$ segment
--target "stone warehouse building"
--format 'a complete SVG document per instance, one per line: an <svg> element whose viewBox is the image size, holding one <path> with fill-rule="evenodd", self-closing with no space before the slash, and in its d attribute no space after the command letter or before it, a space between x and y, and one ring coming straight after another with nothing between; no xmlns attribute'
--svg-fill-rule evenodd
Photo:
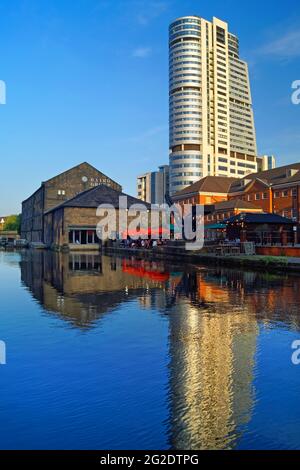
<svg viewBox="0 0 300 470"><path fill-rule="evenodd" d="M29 242L44 242L44 213L57 206L58 206L82 192L99 185L104 185L112 188L118 191L122 191L122 187L117 183L89 164L84 162L42 183L41 187L32 195L22 203L22 212L21 237Z"/></svg>
<svg viewBox="0 0 300 470"><path fill-rule="evenodd" d="M141 201L135 198L105 185L101 185L94 188L90 189L59 205L46 211L44 218L44 226L43 230L44 236L43 240L47 247L60 248L72 250L80 250L84 249L93 250L99 250L100 243L96 232L97 224L108 214L97 215L97 208L101 205L103 209L113 207L116 211L116 224L114 232L108 234L110 238L116 235L119 230L118 221L118 215L120 196L127 196L127 208L137 204L141 206ZM150 214L151 205L144 202L143 204ZM128 216L128 225L136 216ZM150 219L148 213L146 218Z"/></svg>

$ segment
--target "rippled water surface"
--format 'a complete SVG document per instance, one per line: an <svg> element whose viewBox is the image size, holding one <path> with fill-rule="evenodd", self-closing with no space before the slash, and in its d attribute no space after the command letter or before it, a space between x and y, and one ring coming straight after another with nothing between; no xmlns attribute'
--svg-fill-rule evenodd
<svg viewBox="0 0 300 470"><path fill-rule="evenodd" d="M300 367L292 364L292 343L300 338L300 278L216 268L212 266L193 266L89 255L67 255L26 251L22 253L0 252L0 339L6 343L7 365L0 365L0 447L6 449L263 449L300 449Z"/></svg>

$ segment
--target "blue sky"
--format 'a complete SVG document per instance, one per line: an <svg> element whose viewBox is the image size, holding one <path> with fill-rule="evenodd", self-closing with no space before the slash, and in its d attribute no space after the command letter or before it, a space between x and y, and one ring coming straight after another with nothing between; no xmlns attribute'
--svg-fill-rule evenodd
<svg viewBox="0 0 300 470"><path fill-rule="evenodd" d="M7 104L0 107L0 147L1 163L0 216L20 211L20 202L31 194L42 181L82 161L88 161L123 185L125 191L136 194L136 175L168 162L168 24L179 15L196 14L207 19L216 16L229 22L231 32L240 36L241 58L249 61L259 152L276 154L279 165L300 160L300 107L291 104L291 83L300 78L300 4L294 0L280 2L255 0L249 1L148 0L0 0L0 79L5 81L7 88Z"/></svg>

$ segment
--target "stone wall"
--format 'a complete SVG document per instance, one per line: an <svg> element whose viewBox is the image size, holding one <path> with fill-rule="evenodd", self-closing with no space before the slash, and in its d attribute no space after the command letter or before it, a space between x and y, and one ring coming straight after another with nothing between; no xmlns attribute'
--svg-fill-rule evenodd
<svg viewBox="0 0 300 470"><path fill-rule="evenodd" d="M44 202L44 198L45 190L43 186L38 190L28 199L22 203L22 210L21 233L21 238L25 239L29 242L41 242L43 238L43 224Z"/></svg>
<svg viewBox="0 0 300 470"><path fill-rule="evenodd" d="M74 197L80 193L91 188L99 185L100 184L104 184L113 188L119 191L123 191L121 186L87 163L83 163L49 180L45 184L45 205L44 210L46 211Z"/></svg>
<svg viewBox="0 0 300 470"><path fill-rule="evenodd" d="M44 215L44 242L47 246L51 247L53 245L57 245L61 246L69 241L65 241L64 233L63 228L64 230L64 209L62 208Z"/></svg>
<svg viewBox="0 0 300 470"><path fill-rule="evenodd" d="M83 163L43 183L41 187L30 197L22 203L22 214L21 237L30 242L43 242L48 243L49 239L49 232L45 238L44 234L44 213L50 209L57 206L74 197L82 192L100 184L104 184L122 192L122 187L92 166L87 163ZM54 227L54 232L58 229Z"/></svg>
<svg viewBox="0 0 300 470"><path fill-rule="evenodd" d="M101 221L102 217L97 216L96 212L96 208L81 208L77 207L73 208L69 207L64 207L53 211L45 215L44 228L44 241L46 245L50 247L53 246L61 247L69 245L69 230L74 228L79 229L96 229L98 223ZM116 211L117 220L116 221L116 230L119 231L118 216L118 211ZM132 220L136 217L128 217L128 225Z"/></svg>

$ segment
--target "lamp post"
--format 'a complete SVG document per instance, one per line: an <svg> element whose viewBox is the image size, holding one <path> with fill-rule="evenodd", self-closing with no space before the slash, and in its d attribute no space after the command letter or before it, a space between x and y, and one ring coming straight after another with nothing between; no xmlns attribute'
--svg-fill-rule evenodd
<svg viewBox="0 0 300 470"><path fill-rule="evenodd" d="M298 235L297 237L298 232L298 228L297 226L293 226L294 240L294 245L297 245L298 241Z"/></svg>

